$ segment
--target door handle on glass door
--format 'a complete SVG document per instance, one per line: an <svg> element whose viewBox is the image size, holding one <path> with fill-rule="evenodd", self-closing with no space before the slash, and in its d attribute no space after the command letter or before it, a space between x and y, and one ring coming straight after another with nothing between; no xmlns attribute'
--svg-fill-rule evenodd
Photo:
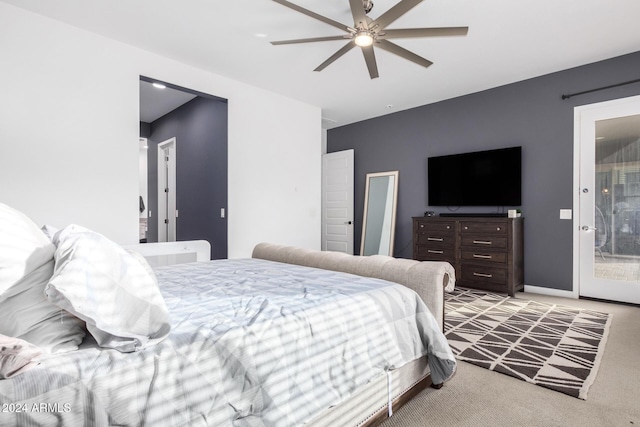
<svg viewBox="0 0 640 427"><path fill-rule="evenodd" d="M586 226L587 225L583 226L580 228L584 231L594 231L598 229L596 227Z"/></svg>

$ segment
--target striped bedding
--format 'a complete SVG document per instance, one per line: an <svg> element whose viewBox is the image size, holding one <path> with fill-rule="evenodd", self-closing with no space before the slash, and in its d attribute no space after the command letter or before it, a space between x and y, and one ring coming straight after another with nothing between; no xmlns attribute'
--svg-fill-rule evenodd
<svg viewBox="0 0 640 427"><path fill-rule="evenodd" d="M341 273L256 259L240 259L184 264L156 269L157 278L171 316L172 333L158 344L133 354L98 348L88 337L79 350L44 358L40 365L16 377L0 381L0 425L53 425L290 426L302 425L321 411L346 399L360 386L427 353L434 383L439 383L449 378L455 370L455 359L435 320L417 294L403 286L380 280Z"/></svg>

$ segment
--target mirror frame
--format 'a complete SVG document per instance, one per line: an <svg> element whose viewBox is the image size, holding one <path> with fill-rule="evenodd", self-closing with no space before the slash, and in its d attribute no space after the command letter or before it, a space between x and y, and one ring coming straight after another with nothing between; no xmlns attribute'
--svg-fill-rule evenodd
<svg viewBox="0 0 640 427"><path fill-rule="evenodd" d="M388 253L383 255L393 256L396 222L398 183L399 171L387 171L389 172L367 173L366 178L365 194L363 216L362 234L361 239L360 256L364 255L368 213L370 182L372 178L381 177L394 177L391 219L391 228L389 232L389 244Z"/></svg>

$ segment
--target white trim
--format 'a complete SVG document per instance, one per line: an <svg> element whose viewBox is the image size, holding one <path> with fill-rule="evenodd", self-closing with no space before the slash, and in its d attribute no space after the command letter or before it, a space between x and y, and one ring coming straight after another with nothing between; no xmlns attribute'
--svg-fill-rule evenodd
<svg viewBox="0 0 640 427"><path fill-rule="evenodd" d="M177 216L176 211L177 196L176 195L176 152L177 148L176 137L173 137L158 144L157 151L157 197L158 205L157 212L158 242L170 242L175 241L177 232L176 221ZM168 197L165 195L164 186L166 181L168 181L167 186L171 190ZM169 168L166 172L164 166L166 164L165 155L170 164ZM169 220L168 226L163 223L165 218Z"/></svg>
<svg viewBox="0 0 640 427"><path fill-rule="evenodd" d="M584 106L574 107L574 134L573 175L573 184L572 188L573 198L573 202L572 227L573 269L572 273L573 277L572 289L570 298L578 299L580 286L580 240L579 229L580 209L579 186L580 188L580 165L581 131L581 113L584 109Z"/></svg>
<svg viewBox="0 0 640 427"><path fill-rule="evenodd" d="M148 138L139 138L139 194L142 199L145 206L144 210L138 214L140 218L146 220L148 216L148 205L149 201L148 194Z"/></svg>
<svg viewBox="0 0 640 427"><path fill-rule="evenodd" d="M557 297L560 297L572 299L577 299L580 297L575 290L571 291L560 290L544 287L535 286L531 285L524 285L524 292L540 294Z"/></svg>

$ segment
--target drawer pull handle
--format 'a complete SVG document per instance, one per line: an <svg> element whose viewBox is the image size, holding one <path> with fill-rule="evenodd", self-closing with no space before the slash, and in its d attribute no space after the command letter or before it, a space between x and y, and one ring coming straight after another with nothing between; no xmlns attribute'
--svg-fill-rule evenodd
<svg viewBox="0 0 640 427"><path fill-rule="evenodd" d="M474 271L473 275L479 277L488 278L492 278L492 274L479 273L475 272Z"/></svg>
<svg viewBox="0 0 640 427"><path fill-rule="evenodd" d="M442 242L443 240L443 238L429 237L426 239L429 241L433 241Z"/></svg>
<svg viewBox="0 0 640 427"><path fill-rule="evenodd" d="M492 241L485 241L477 240L473 240L473 244L490 245L492 245Z"/></svg>
<svg viewBox="0 0 640 427"><path fill-rule="evenodd" d="M492 257L493 256L489 255L473 254L473 258L488 259L492 259Z"/></svg>
<svg viewBox="0 0 640 427"><path fill-rule="evenodd" d="M443 251L441 250L427 250L428 253L437 254L443 254Z"/></svg>

